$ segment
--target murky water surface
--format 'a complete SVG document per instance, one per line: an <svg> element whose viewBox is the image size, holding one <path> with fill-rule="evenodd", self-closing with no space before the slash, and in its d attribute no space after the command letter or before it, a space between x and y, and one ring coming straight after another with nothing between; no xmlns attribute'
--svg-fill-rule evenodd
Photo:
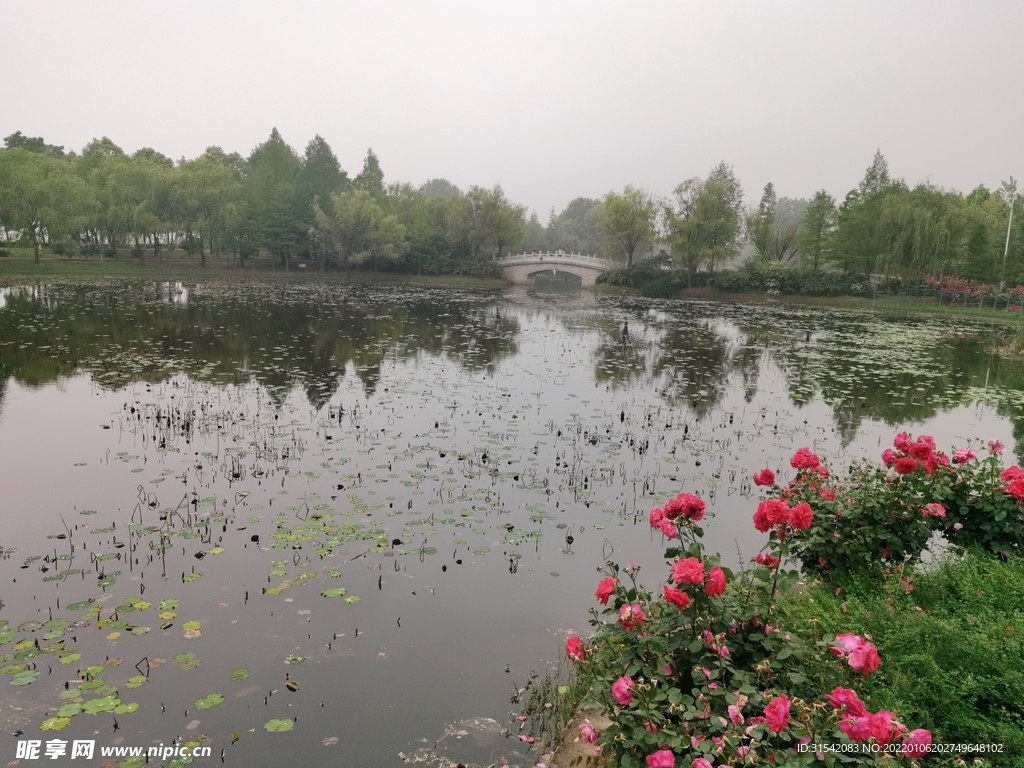
<svg viewBox="0 0 1024 768"><path fill-rule="evenodd" d="M0 292L0 760L14 759L16 738L97 739L97 746L140 746L195 739L214 748L207 762L249 766L334 764L388 766L404 761L533 764L536 756L517 740L513 686L560 657L567 629L585 633L598 569L607 557L647 564L650 586L662 580L661 543L644 521L651 505L683 489L706 498L712 513L706 541L733 566L755 555L763 541L753 528L750 473L766 465L789 476L788 456L805 444L839 467L854 456L877 456L899 426L932 434L946 448L974 438L999 438L1012 447L1022 426L1022 368L986 353L993 329L968 320L898 321L821 309L628 299L344 286L112 283L12 287Z"/></svg>

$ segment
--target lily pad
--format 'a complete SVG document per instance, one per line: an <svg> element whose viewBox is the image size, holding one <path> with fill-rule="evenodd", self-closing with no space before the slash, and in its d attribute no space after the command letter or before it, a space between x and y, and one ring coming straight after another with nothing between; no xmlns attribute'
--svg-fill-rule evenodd
<svg viewBox="0 0 1024 768"><path fill-rule="evenodd" d="M82 703L72 702L62 706L58 711L57 715L60 717L71 717L82 712Z"/></svg>
<svg viewBox="0 0 1024 768"><path fill-rule="evenodd" d="M39 726L39 730L46 731L59 731L66 727L70 722L70 718L65 716L58 716L45 719Z"/></svg>
<svg viewBox="0 0 1024 768"><path fill-rule="evenodd" d="M147 677L140 675L129 677L125 684L126 687L132 689L140 687L147 681Z"/></svg>
<svg viewBox="0 0 1024 768"><path fill-rule="evenodd" d="M322 591L321 593L323 597L332 598L341 597L347 594L347 589L340 587L336 588L330 588Z"/></svg>
<svg viewBox="0 0 1024 768"><path fill-rule="evenodd" d="M299 655L291 654L284 659L285 663L291 665L295 665L303 663L306 659L306 657Z"/></svg>
<svg viewBox="0 0 1024 768"><path fill-rule="evenodd" d="M200 709L209 709L223 702L225 698L222 694L216 693L212 693L203 698L196 700L195 703L196 707Z"/></svg>
<svg viewBox="0 0 1024 768"><path fill-rule="evenodd" d="M234 680L239 681L245 680L249 674L249 670L246 668L239 668L232 671L231 675Z"/></svg>
<svg viewBox="0 0 1024 768"><path fill-rule="evenodd" d="M111 711L121 704L120 700L117 696L111 695L101 697L87 701L83 706L83 712L87 714L97 714L104 711Z"/></svg>
<svg viewBox="0 0 1024 768"><path fill-rule="evenodd" d="M264 724L264 729L269 732L283 732L292 730L294 726L294 722L292 720L280 719L273 719Z"/></svg>
<svg viewBox="0 0 1024 768"><path fill-rule="evenodd" d="M115 714L125 714L132 713L138 710L140 706L137 702L131 702L127 703L123 703L116 706L113 710Z"/></svg>
<svg viewBox="0 0 1024 768"><path fill-rule="evenodd" d="M62 664L68 664L76 662L82 658L81 654L77 653L72 653L59 657L59 662Z"/></svg>
<svg viewBox="0 0 1024 768"><path fill-rule="evenodd" d="M40 676L40 671L36 669L37 670L25 670L14 675L9 683L14 686L23 686L28 685L35 681Z"/></svg>

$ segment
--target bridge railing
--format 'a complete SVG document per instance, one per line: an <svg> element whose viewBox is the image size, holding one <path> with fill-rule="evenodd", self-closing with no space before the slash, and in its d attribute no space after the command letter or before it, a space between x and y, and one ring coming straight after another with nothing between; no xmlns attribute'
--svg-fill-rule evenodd
<svg viewBox="0 0 1024 768"><path fill-rule="evenodd" d="M577 263L600 268L610 268L615 263L597 256L561 250L554 251L544 251L524 252L517 254L512 254L494 259L499 263L521 263L555 261L563 263Z"/></svg>

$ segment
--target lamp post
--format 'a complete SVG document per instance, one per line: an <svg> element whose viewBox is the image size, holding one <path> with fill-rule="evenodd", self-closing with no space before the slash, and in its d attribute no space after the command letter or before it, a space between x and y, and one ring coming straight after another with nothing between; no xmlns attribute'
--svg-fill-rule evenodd
<svg viewBox="0 0 1024 768"><path fill-rule="evenodd" d="M1004 255L1001 274L1000 291L1003 290L1005 283L1005 270L1008 252L1015 199L1017 188L1016 182L1011 175L1009 182L1003 182L1003 189L1002 191L1004 199L1009 194L1009 204L1010 210L1006 238L1004 248Z"/></svg>

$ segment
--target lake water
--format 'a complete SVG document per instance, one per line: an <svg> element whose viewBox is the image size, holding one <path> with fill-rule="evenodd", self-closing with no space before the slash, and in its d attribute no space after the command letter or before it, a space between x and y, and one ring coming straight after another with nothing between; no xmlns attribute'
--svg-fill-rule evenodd
<svg viewBox="0 0 1024 768"><path fill-rule="evenodd" d="M331 285L116 283L13 286L0 292L0 760L14 760L17 739L94 739L99 746L143 746L197 739L230 765L402 765L402 755L424 763L533 764L538 756L519 740L514 688L561 659L567 630L586 633L598 570L607 558L644 564L649 587L663 581L662 544L645 523L650 506L683 489L708 501L707 544L733 567L752 558L764 542L749 522L756 503L748 477L764 465L789 476L788 456L806 444L840 469L854 457L877 457L900 428L932 434L946 450L972 439L1001 439L1012 450L1023 427L1024 368L988 354L994 329L968 319L903 320L827 309L564 295Z"/></svg>

